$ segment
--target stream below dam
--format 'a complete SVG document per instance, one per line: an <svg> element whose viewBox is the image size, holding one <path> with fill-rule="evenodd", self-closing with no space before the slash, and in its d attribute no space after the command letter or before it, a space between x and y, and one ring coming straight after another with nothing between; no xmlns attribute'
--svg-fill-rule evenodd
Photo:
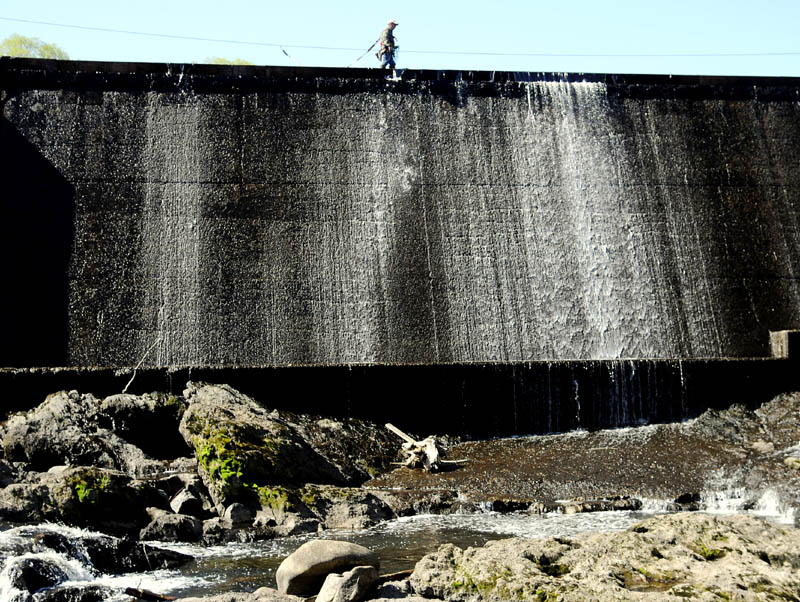
<svg viewBox="0 0 800 602"><path fill-rule="evenodd" d="M37 534L52 531L74 538L92 535L84 530L52 524L16 527L0 531L0 599L10 602L36 601L37 593L32 597L14 588L9 578L13 566L23 560L38 557L58 565L70 578L60 586L105 586L120 593L109 600L121 602L128 599L122 592L129 586L175 596L202 596L234 591L254 591L262 586L275 587L275 572L283 559L303 543L315 537L352 541L378 552L381 560L381 573L386 574L413 568L418 560L445 543L452 543L460 547L481 546L488 541L512 537L536 538L573 537L581 533L623 530L648 517L666 513L667 501L644 500L641 510L565 514L555 513L536 515L521 513L504 514L495 512L441 515L419 515L390 521L362 531L329 530L324 532L251 543L235 543L217 546L202 546L194 544L158 544L163 547L195 556L195 561L179 569L120 575L99 574L93 567L50 551L38 550L35 543ZM707 512L727 514L745 511L782 524L793 524L794 510L783 507L774 493L767 490L755 504L745 502L748 498L744 490L721 492L716 498L705 500Z"/></svg>

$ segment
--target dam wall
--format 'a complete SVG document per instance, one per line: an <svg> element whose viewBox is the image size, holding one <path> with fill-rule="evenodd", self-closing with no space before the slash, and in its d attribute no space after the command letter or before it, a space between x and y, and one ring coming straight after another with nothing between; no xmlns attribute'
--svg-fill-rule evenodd
<svg viewBox="0 0 800 602"><path fill-rule="evenodd" d="M394 80L373 69L317 69L87 63L2 59L3 254L10 295L4 300L2 366L132 366L145 356L145 366L175 366L464 363L635 358L712 358L768 356L769 331L800 327L800 80L406 71Z"/></svg>
<svg viewBox="0 0 800 602"><path fill-rule="evenodd" d="M3 293L0 299L0 381L16 392L5 409L35 404L49 387L119 392L138 365L137 384L180 391L188 378L223 379L258 397L282 382L295 392L275 404L341 414L374 415L375 389L395 406L413 401L459 432L501 434L592 428L677 419L729 402L754 400L800 386L794 360L765 359L770 353L770 332L800 327L800 79L692 77L405 70L390 78L381 70L98 63L0 58L0 156L3 172L0 223Z"/></svg>

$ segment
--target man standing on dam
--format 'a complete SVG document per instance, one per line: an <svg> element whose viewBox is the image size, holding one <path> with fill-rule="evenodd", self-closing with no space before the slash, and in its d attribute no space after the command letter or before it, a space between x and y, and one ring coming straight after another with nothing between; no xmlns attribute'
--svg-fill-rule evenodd
<svg viewBox="0 0 800 602"><path fill-rule="evenodd" d="M391 19L381 33L379 39L380 49L377 55L381 62L381 67L394 69L395 65L394 54L397 47L395 41L393 31L398 24L394 19Z"/></svg>

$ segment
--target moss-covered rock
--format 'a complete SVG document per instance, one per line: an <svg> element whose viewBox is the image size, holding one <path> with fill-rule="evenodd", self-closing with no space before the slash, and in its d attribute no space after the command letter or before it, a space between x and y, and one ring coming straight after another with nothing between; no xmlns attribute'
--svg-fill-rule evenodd
<svg viewBox="0 0 800 602"><path fill-rule="evenodd" d="M230 503L237 502L290 512L309 510L295 495L286 495L286 491L295 490L307 484L344 485L359 484L388 465L388 453L395 454L399 446L390 443L377 425L355 420L339 421L301 416L269 410L251 398L225 385L190 384L184 394L188 405L182 417L180 432L195 452L199 471L220 513Z"/></svg>
<svg viewBox="0 0 800 602"><path fill-rule="evenodd" d="M29 523L47 521L88 528L117 535L137 535L139 530L150 521L145 509L149 507L167 507L166 499L149 483L134 480L116 471L93 467L73 467L40 475L38 482L12 484L0 491L0 517L12 521Z"/></svg>
<svg viewBox="0 0 800 602"><path fill-rule="evenodd" d="M279 485L301 485L307 482L340 483L345 479L338 469L309 446L291 425L250 398L225 385L190 385L186 393L188 404L180 425L180 432L195 452L199 471L220 513L229 503L259 504L264 494L258 492L261 488Z"/></svg>
<svg viewBox="0 0 800 602"><path fill-rule="evenodd" d="M51 514L53 518L70 525L90 527L105 532L117 534L130 534L135 533L150 521L145 509L150 506L165 505L165 501L152 486L113 471L91 467L78 467L65 470L50 484L50 496L53 502Z"/></svg>

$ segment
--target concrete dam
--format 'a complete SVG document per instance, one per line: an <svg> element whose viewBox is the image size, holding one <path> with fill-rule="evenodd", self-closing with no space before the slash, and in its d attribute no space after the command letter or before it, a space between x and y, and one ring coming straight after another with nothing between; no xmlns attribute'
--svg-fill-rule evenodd
<svg viewBox="0 0 800 602"><path fill-rule="evenodd" d="M246 392L269 391L287 408L378 417L416 407L455 431L484 435L592 428L682 418L718 404L756 401L800 385L792 358L770 358L770 332L800 329L800 79L730 78L405 70L393 79L380 70L95 63L2 58L0 62L3 184L2 217L3 273L1 379L22 396L82 382L101 391L118 392L138 364L137 387L181 388L187 378L231 381Z"/></svg>

